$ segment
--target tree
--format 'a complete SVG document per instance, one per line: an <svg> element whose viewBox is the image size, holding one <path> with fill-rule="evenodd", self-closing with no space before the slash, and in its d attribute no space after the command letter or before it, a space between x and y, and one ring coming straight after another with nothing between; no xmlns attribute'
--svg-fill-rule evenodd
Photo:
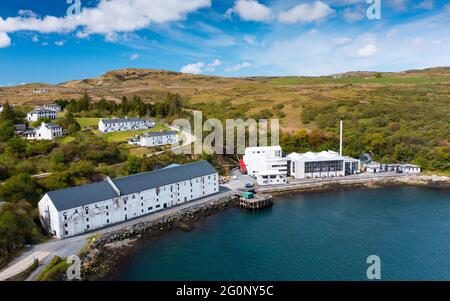
<svg viewBox="0 0 450 301"><path fill-rule="evenodd" d="M129 174L133 174L141 172L141 166L142 160L139 158L134 156L130 156L128 157L127 166L127 170Z"/></svg>
<svg viewBox="0 0 450 301"><path fill-rule="evenodd" d="M3 110L0 114L0 121L9 121L14 122L16 117L16 115L12 106L7 102L3 106Z"/></svg>
<svg viewBox="0 0 450 301"><path fill-rule="evenodd" d="M10 139L7 141L8 150L11 154L12 155L16 157L22 157L25 155L27 143L26 141L18 137L14 137Z"/></svg>
<svg viewBox="0 0 450 301"><path fill-rule="evenodd" d="M0 142L5 142L14 137L15 133L15 131L13 123L10 121L8 120L1 123L0 124Z"/></svg>
<svg viewBox="0 0 450 301"><path fill-rule="evenodd" d="M28 174L23 173L14 176L5 181L0 187L0 196L4 199L8 201L27 200L34 202L38 200L39 195L38 186L36 180Z"/></svg>

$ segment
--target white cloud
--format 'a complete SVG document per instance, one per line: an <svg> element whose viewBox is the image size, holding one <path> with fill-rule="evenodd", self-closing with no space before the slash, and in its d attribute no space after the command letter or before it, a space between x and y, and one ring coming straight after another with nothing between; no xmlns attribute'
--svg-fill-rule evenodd
<svg viewBox="0 0 450 301"><path fill-rule="evenodd" d="M390 39L394 38L399 32L399 30L395 28L391 30L386 34L386 36L389 40Z"/></svg>
<svg viewBox="0 0 450 301"><path fill-rule="evenodd" d="M203 62L199 62L197 63L189 64L181 68L180 72L184 73L197 74L201 74L203 71L203 67L204 69L205 65Z"/></svg>
<svg viewBox="0 0 450 301"><path fill-rule="evenodd" d="M21 16L25 17L36 18L37 16L37 14L31 10L22 10L22 9L18 11L18 14Z"/></svg>
<svg viewBox="0 0 450 301"><path fill-rule="evenodd" d="M372 56L377 53L378 50L376 45L372 43L367 45L366 45L356 51L356 55L359 57L368 57Z"/></svg>
<svg viewBox="0 0 450 301"><path fill-rule="evenodd" d="M247 62L242 62L244 63L237 64L226 68L225 71L228 72L236 72L242 70L242 69L251 67L251 63Z"/></svg>
<svg viewBox="0 0 450 301"><path fill-rule="evenodd" d="M350 44L343 47L344 52L351 57L361 58L365 58L370 57L374 55L378 52L378 48L376 44L376 38L374 34L365 33L359 36Z"/></svg>
<svg viewBox="0 0 450 301"><path fill-rule="evenodd" d="M65 33L75 31L81 27L86 34L100 34L111 35L118 32L130 32L148 27L152 23L163 23L173 21L181 20L189 13L211 5L211 0L154 0L150 1L144 0L100 0L99 4L95 7L91 8L84 8L80 14L75 16L67 16L63 17L47 16L40 18L28 12L23 12L17 17L0 18L0 31L8 33L27 30L45 33Z"/></svg>
<svg viewBox="0 0 450 301"><path fill-rule="evenodd" d="M56 41L53 43L57 46L62 46L66 43L65 42L64 40L59 40L61 41Z"/></svg>
<svg viewBox="0 0 450 301"><path fill-rule="evenodd" d="M307 23L321 20L327 17L335 12L335 11L322 1L316 1L311 4L307 3L303 3L296 6L288 10L280 12L278 15L278 21L284 23L292 24L297 23Z"/></svg>
<svg viewBox="0 0 450 301"><path fill-rule="evenodd" d="M90 36L89 35L87 32L83 31L77 31L75 35L78 39L86 39Z"/></svg>
<svg viewBox="0 0 450 301"><path fill-rule="evenodd" d="M398 11L405 11L407 8L407 4L409 0L388 0L387 5L393 9L393 10Z"/></svg>
<svg viewBox="0 0 450 301"><path fill-rule="evenodd" d="M417 37L413 39L412 42L413 46L415 46L416 47L421 45L422 43L423 45L424 40L423 42L423 38L419 37Z"/></svg>
<svg viewBox="0 0 450 301"><path fill-rule="evenodd" d="M222 63L219 59L215 59L214 61L208 64L207 65L207 71L214 72L216 68L217 67L222 65Z"/></svg>
<svg viewBox="0 0 450 301"><path fill-rule="evenodd" d="M10 46L11 44L11 40L7 33L1 32L0 33L0 48L5 48Z"/></svg>
<svg viewBox="0 0 450 301"><path fill-rule="evenodd" d="M133 61L139 58L139 55L137 54L133 54L128 58Z"/></svg>
<svg viewBox="0 0 450 301"><path fill-rule="evenodd" d="M432 10L434 8L434 4L433 0L425 0L421 2L416 6L416 8L428 10Z"/></svg>
<svg viewBox="0 0 450 301"><path fill-rule="evenodd" d="M252 35L246 34L243 36L243 40L250 45L255 45L257 44L256 37Z"/></svg>
<svg viewBox="0 0 450 301"><path fill-rule="evenodd" d="M343 45L348 43L352 40L350 38L344 37L337 37L339 38L334 38L332 39L332 43L335 45Z"/></svg>
<svg viewBox="0 0 450 301"><path fill-rule="evenodd" d="M225 18L231 18L231 14L236 13L242 20L249 21L269 21L272 17L272 13L270 8L260 3L256 0L239 0L235 2L234 7L227 10L225 14Z"/></svg>
<svg viewBox="0 0 450 301"><path fill-rule="evenodd" d="M345 21L349 23L353 23L354 22L359 21L365 18L366 14L366 13L365 9L361 6L358 6L354 8L350 7L345 8L343 12L343 16Z"/></svg>

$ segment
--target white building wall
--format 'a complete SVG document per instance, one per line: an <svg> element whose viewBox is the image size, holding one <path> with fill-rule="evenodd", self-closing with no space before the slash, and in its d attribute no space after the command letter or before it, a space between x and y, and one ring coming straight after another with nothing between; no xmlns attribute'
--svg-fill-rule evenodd
<svg viewBox="0 0 450 301"><path fill-rule="evenodd" d="M106 133L110 132L123 131L139 130L148 129L155 126L156 125L154 121L149 120L141 121L133 121L131 120L127 122L106 122L106 123L101 119L98 126L99 130L100 131Z"/></svg>
<svg viewBox="0 0 450 301"><path fill-rule="evenodd" d="M28 113L27 116L27 120L30 122L34 122L39 120L39 118L43 118L56 119L56 112L54 111L50 111L47 110L43 111L33 111Z"/></svg>
<svg viewBox="0 0 450 301"><path fill-rule="evenodd" d="M140 140L139 145L145 147L151 147L163 145L172 144L178 143L178 136L179 135L176 134L172 135L167 135L151 137L147 137L143 135L140 138Z"/></svg>
<svg viewBox="0 0 450 301"><path fill-rule="evenodd" d="M259 172L273 170L282 171L287 175L287 159L282 157L282 152L280 147L254 147L250 148L246 148L245 153L243 159L247 169L247 173L251 176L256 177Z"/></svg>
<svg viewBox="0 0 450 301"><path fill-rule="evenodd" d="M87 232L154 212L203 197L219 192L218 177L218 173L209 175L160 187L158 193L157 189L152 189L133 194L123 196L80 207L70 209L56 213L60 222L53 223L53 216L52 221L51 230L60 238L71 236ZM47 201L52 202L43 198L42 204L39 208L42 217L44 214L44 209Z"/></svg>
<svg viewBox="0 0 450 301"><path fill-rule="evenodd" d="M53 204L47 193L38 204L38 209L40 213L42 224L46 227L48 231L57 237L61 237L61 227L59 213Z"/></svg>

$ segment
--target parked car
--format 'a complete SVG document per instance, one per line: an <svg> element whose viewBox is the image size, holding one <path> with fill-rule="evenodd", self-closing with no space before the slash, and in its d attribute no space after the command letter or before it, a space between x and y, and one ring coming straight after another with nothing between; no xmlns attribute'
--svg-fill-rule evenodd
<svg viewBox="0 0 450 301"><path fill-rule="evenodd" d="M244 188L252 188L254 186L253 183L249 182L247 182L246 184L245 182Z"/></svg>

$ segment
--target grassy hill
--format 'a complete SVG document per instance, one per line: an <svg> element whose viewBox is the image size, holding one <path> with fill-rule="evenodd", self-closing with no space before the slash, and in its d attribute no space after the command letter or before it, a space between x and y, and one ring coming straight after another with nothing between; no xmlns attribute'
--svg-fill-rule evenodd
<svg viewBox="0 0 450 301"><path fill-rule="evenodd" d="M162 101L168 92L181 94L188 108L202 110L207 117L226 118L280 118L283 132L294 134L301 138L306 134L318 129L331 137L330 143L316 145L326 147L334 146L339 117L345 117L346 135L345 142L347 154L356 155L362 151L371 151L378 160L414 161L427 166L429 162L441 162L437 164L431 164L430 169L449 169L443 162L449 161L450 119L450 66L420 70L413 70L395 73L365 72L360 71L319 77L265 77L231 78L184 74L176 72L145 69L130 69L111 71L97 78L70 81L56 85L35 84L0 88L0 103L7 100L11 103L31 105L50 102L57 99L79 98L86 91L95 101L102 98L119 102L124 95L130 98L138 94L145 102L155 102ZM39 94L33 93L34 89L46 89L47 93ZM297 144L293 143L290 149L300 149Z"/></svg>

